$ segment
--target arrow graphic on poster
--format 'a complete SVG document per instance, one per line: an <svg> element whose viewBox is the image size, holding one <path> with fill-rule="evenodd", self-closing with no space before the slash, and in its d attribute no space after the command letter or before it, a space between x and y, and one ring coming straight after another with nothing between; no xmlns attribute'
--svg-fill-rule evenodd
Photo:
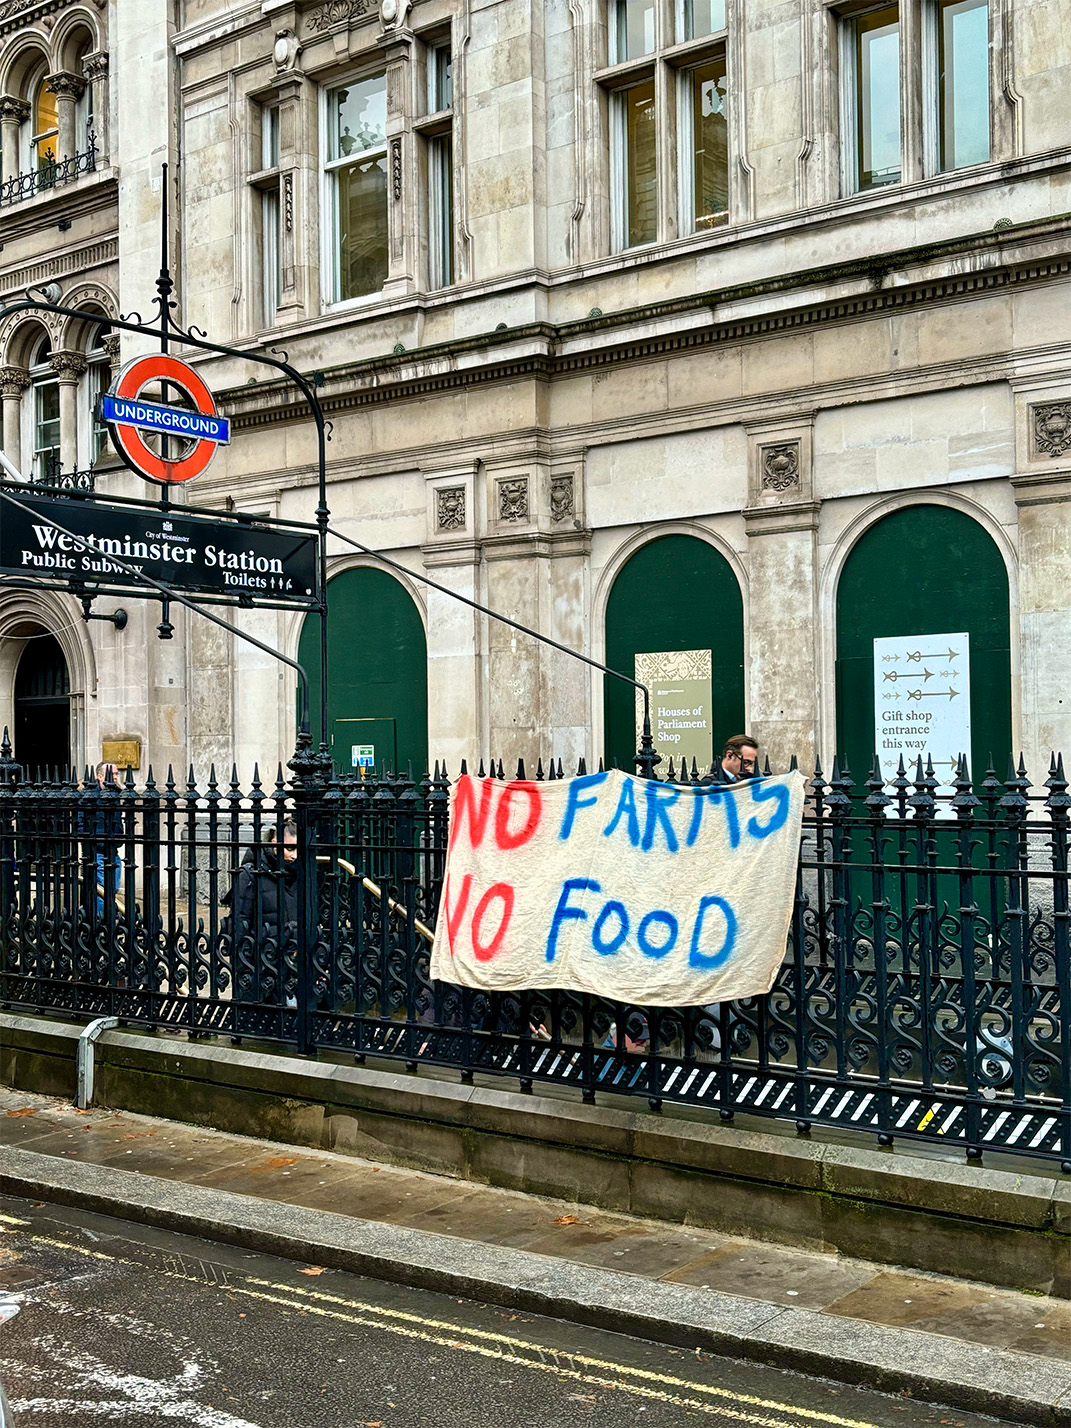
<svg viewBox="0 0 1071 1428"><path fill-rule="evenodd" d="M899 662L899 656L895 654L886 654L882 656L882 662Z"/></svg>
<svg viewBox="0 0 1071 1428"><path fill-rule="evenodd" d="M950 701L959 695L959 691L950 688L947 692L936 692L924 693L921 689L908 691L908 699L919 700L926 698L943 698L947 697Z"/></svg>
<svg viewBox="0 0 1071 1428"><path fill-rule="evenodd" d="M922 678L927 681L933 677L933 673L926 668L921 671L911 672L898 672L894 671L884 672L883 681L897 681L905 679L915 679Z"/></svg>
<svg viewBox="0 0 1071 1428"><path fill-rule="evenodd" d="M900 700L902 696L899 692L885 692L883 696L884 700L887 701Z"/></svg>

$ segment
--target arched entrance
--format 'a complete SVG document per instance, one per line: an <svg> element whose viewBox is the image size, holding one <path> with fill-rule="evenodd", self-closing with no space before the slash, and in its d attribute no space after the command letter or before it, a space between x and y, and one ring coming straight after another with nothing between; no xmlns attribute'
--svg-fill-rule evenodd
<svg viewBox="0 0 1071 1428"><path fill-rule="evenodd" d="M19 659L15 678L14 701L14 756L22 766L25 777L36 779L56 770L63 772L70 763L71 751L70 679L67 664L58 641L52 634L30 636Z"/></svg>
<svg viewBox="0 0 1071 1428"><path fill-rule="evenodd" d="M632 555L615 578L606 610L606 665L634 677L640 655L654 701L659 700L659 688L680 690L680 694L664 694L671 708L689 707L689 717L664 720L664 724L706 724L706 729L654 729L655 742L665 760L671 755L679 765L685 734L699 766L709 767L717 743L744 729L744 666L743 603L739 584L729 562L708 543L694 536L674 534L651 540ZM637 743L634 692L618 680L604 676L606 761L633 771ZM690 714L702 706L709 699L709 716ZM709 678L709 696L703 689Z"/></svg>
<svg viewBox="0 0 1071 1428"><path fill-rule="evenodd" d="M849 554L837 588L837 746L857 781L864 779L876 750L887 778L894 774L901 753L910 769L914 747L923 743L928 712L939 712L947 735L932 756L939 781L947 783L956 753L968 753L973 779L982 778L991 753L1003 778L1012 743L1009 590L1006 566L996 544L980 524L962 512L945 506L918 504L894 512L867 529ZM949 659L954 647L931 637L966 634L966 650ZM969 711L969 750L954 740L967 729L963 711ZM913 722L921 726L915 739L899 733ZM944 658L909 658L927 650L939 651ZM956 673L967 659L969 679ZM875 693L875 654L880 685Z"/></svg>
<svg viewBox="0 0 1071 1428"><path fill-rule="evenodd" d="M328 654L329 681L328 718L332 757L343 772L353 767L353 749L371 750L376 769L404 772L410 764L416 777L426 769L428 756L427 679L427 648L423 624L415 602L397 579L375 568L359 567L343 572L329 581ZM298 657L308 672L312 686L313 732L319 729L319 616L309 615L303 624Z"/></svg>

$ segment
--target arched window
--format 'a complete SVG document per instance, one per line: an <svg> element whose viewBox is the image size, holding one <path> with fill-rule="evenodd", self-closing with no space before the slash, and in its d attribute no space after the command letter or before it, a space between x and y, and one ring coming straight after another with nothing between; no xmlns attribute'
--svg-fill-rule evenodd
<svg viewBox="0 0 1071 1428"><path fill-rule="evenodd" d="M30 371L31 384L29 394L31 409L31 465L33 480L46 481L58 471L60 460L60 402L58 378L50 360L52 349L51 341L46 336L34 351Z"/></svg>
<svg viewBox="0 0 1071 1428"><path fill-rule="evenodd" d="M30 169L47 178L59 156L59 104L58 97L48 90L46 73L41 72L32 89L30 127Z"/></svg>
<svg viewBox="0 0 1071 1428"><path fill-rule="evenodd" d="M670 756L679 768L682 756L705 772L727 737L744 731L743 606L739 583L728 561L707 542L689 535L667 535L641 546L619 571L610 593L606 614L606 665L651 687L654 741L664 761L658 772L664 777ZM633 772L637 740L637 703L633 690L618 679L604 677L606 760Z"/></svg>
<svg viewBox="0 0 1071 1428"><path fill-rule="evenodd" d="M105 339L111 332L110 326L91 324L88 329L86 344L87 369L84 378L83 431L88 439L80 442L81 461L86 468L92 468L103 453L107 442L107 429L100 416L100 397L108 390L111 380L110 357L104 346Z"/></svg>

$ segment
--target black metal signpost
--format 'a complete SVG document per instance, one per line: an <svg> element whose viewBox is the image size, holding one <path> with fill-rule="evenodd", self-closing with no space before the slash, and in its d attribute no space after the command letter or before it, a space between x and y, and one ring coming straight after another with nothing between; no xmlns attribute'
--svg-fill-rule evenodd
<svg viewBox="0 0 1071 1428"><path fill-rule="evenodd" d="M320 618L320 750L314 756L309 732L307 678L299 664L215 615L207 618L298 671L304 715L293 767L302 776L330 767L327 733L328 647L327 639L326 544L329 513L326 497L326 421L312 385L277 348L266 354L214 343L195 325L183 330L173 318L173 283L168 264L168 171L162 166L162 259L156 286L157 326L146 324L138 313L112 318L67 307L34 286L0 312L44 311L156 339L160 350L126 365L99 406L117 452L131 469L161 486L160 500L140 502L73 492L28 491L22 482L0 482L0 578L7 587L29 584L64 588L81 600L86 618L97 595L135 593L162 601L161 638L170 638L169 604L172 599L196 611L207 604L316 610ZM216 413L212 396L196 371L169 353L173 338L192 348L272 367L295 383L308 401L317 430L318 498L315 527L234 513L197 509L172 503L169 488L203 472L218 445L230 439L229 422ZM164 401L144 399L142 388L159 383ZM157 451L144 440L147 431L160 438Z"/></svg>
<svg viewBox="0 0 1071 1428"><path fill-rule="evenodd" d="M130 468L162 487L158 502L98 497L91 492L28 493L24 483L0 484L0 580L9 587L25 583L64 588L81 600L86 619L97 595L140 593L147 584L163 605L160 638L170 638L169 600L199 611L207 604L316 610L320 627L320 749L313 755L307 724L300 729L292 768L302 777L331 771L328 736L327 547L330 514L326 497L326 422L313 386L278 348L267 354L212 342L196 325L184 330L175 320L167 247L168 181L166 164L162 169L162 258L154 302L160 315L156 327L145 323L138 313L111 318L63 306L45 290L28 286L26 296L0 309L0 316L20 310L43 311L155 338L160 350L127 363L101 401L98 414L107 423L116 451ZM234 513L174 506L168 490L203 472L218 445L230 441L230 422L216 412L212 395L196 370L169 353L172 339L192 348L274 368L297 386L308 402L317 432L318 501L315 527ZM640 682L410 570L409 574L475 609L639 690L644 703L643 731L635 762L641 774L651 779L660 760L652 740L648 689ZM299 664L214 615L207 618L298 670L307 718L307 679ZM336 537L397 569L397 564L335 530ZM164 401L144 397L148 385L159 385ZM146 442L144 432L158 437L158 451Z"/></svg>

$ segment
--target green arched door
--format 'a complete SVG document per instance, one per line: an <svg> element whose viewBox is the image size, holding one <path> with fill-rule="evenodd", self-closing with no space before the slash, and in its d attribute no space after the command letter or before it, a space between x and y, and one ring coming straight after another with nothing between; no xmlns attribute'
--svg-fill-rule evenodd
<svg viewBox="0 0 1071 1428"><path fill-rule="evenodd" d="M353 750L370 751L376 770L405 771L409 764L418 777L427 765L427 651L423 622L412 598L396 578L380 570L362 567L346 571L328 582L328 719L332 756L341 771L353 767ZM308 672L312 688L312 726L315 738L319 725L320 617L310 614L303 625L298 657Z"/></svg>
<svg viewBox="0 0 1071 1428"><path fill-rule="evenodd" d="M895 774L899 752L882 749L875 714L875 640L966 633L969 639L969 690L971 775L978 782L992 753L1003 778L1011 745L1010 629L1008 579L1005 564L993 540L979 524L964 513L942 506L919 504L892 513L867 530L852 549L838 584L836 611L837 746L857 782L865 779L875 752L879 754L886 779ZM882 669L879 656L880 692L890 711L902 709L915 716L932 707L945 709L946 690L957 688L944 666L955 661L920 661L909 667L889 655L890 664ZM943 766L934 768L943 784L950 778L947 756L958 750L941 750Z"/></svg>
<svg viewBox="0 0 1071 1428"><path fill-rule="evenodd" d="M670 655L676 652L710 652L711 711L708 734L704 736L705 764L710 764L715 744L744 729L744 689L743 603L739 584L727 560L704 541L692 536L670 535L647 542L624 564L611 589L606 616L606 664L633 677L637 655ZM637 741L634 691L619 680L604 676L605 744L607 762L633 771ZM662 775L675 749L655 728L655 741L665 761L659 770ZM674 670L673 660L666 660L666 668Z"/></svg>

